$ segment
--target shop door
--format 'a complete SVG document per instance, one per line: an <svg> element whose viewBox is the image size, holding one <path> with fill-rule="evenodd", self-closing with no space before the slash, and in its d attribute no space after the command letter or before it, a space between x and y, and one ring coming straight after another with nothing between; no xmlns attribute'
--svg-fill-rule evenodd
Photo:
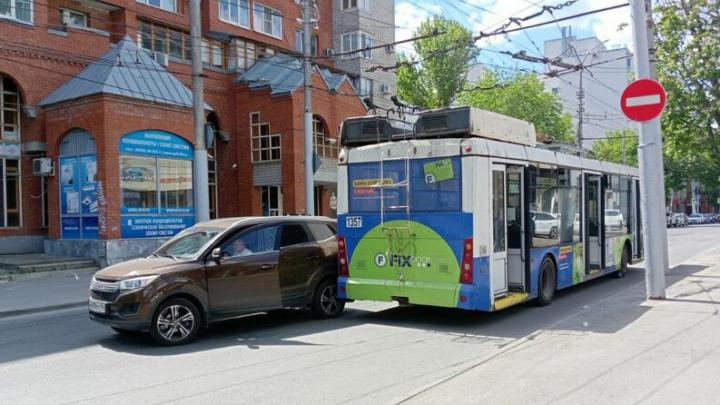
<svg viewBox="0 0 720 405"><path fill-rule="evenodd" d="M83 130L75 130L65 136L60 146L60 155L57 168L59 185L61 218L61 239L97 239L99 227L98 218L99 214L96 148L95 141L91 134Z"/></svg>

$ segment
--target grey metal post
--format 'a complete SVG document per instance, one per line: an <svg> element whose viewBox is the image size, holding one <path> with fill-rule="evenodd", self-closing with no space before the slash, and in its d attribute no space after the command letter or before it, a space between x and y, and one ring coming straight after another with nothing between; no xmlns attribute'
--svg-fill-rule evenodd
<svg viewBox="0 0 720 405"><path fill-rule="evenodd" d="M663 299L665 295L665 272L668 267L665 216L664 177L660 118L638 124L640 135L638 149L638 157L640 173L640 187L643 212L642 220L643 224L643 238L645 247L646 279L646 296L651 299ZM649 58L648 35L649 26L648 13L650 9L645 0L630 0L631 7L633 34L635 49L634 59L636 78L652 78Z"/></svg>
<svg viewBox="0 0 720 405"><path fill-rule="evenodd" d="M577 109L578 116L577 139L577 143L579 154L582 158L585 155L583 147L583 128L584 110L585 112L584 103L584 96L585 96L583 88L583 70L582 67L579 71L579 89L577 93L578 99L578 111Z"/></svg>
<svg viewBox="0 0 720 405"><path fill-rule="evenodd" d="M306 215L315 215L314 208L314 193L313 152L312 89L311 40L313 23L311 19L312 15L313 0L303 0L303 43L304 65L304 129L305 195Z"/></svg>
<svg viewBox="0 0 720 405"><path fill-rule="evenodd" d="M193 168L194 189L193 187L195 218L196 222L201 222L209 219L208 165L204 126L205 126L202 54L200 0L190 0L190 13L192 64L192 83L194 138L195 142Z"/></svg>

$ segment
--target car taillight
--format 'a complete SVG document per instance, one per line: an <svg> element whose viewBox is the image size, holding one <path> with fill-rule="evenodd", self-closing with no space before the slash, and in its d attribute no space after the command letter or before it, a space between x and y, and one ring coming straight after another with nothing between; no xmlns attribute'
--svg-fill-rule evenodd
<svg viewBox="0 0 720 405"><path fill-rule="evenodd" d="M463 254L461 266L460 282L464 284L473 284L473 238L469 237L464 240L463 249Z"/></svg>
<svg viewBox="0 0 720 405"><path fill-rule="evenodd" d="M339 275L347 277L349 274L348 263L347 258L345 238L342 236L337 236L338 244L338 267Z"/></svg>

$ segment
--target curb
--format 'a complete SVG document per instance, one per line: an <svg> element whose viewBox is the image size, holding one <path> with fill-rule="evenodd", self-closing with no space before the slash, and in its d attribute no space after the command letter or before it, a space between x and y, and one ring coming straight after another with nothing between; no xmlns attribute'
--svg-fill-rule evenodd
<svg viewBox="0 0 720 405"><path fill-rule="evenodd" d="M97 267L86 267L84 268L39 272L23 273L18 273L0 274L0 284L17 281L52 278L73 275L78 275L93 274L101 269Z"/></svg>
<svg viewBox="0 0 720 405"><path fill-rule="evenodd" d="M43 307L29 308L13 310L5 311L0 311L0 319L5 318L13 317L15 316L32 314L48 312L65 309L76 308L87 306L87 300L82 300L84 301L52 305Z"/></svg>

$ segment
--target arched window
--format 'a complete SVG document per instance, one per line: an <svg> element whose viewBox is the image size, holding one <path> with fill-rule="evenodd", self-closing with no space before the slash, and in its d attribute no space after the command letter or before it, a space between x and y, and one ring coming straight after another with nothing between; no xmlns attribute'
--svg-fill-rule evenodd
<svg viewBox="0 0 720 405"><path fill-rule="evenodd" d="M18 141L20 136L20 96L18 87L10 77L4 75L0 75L0 138L5 141Z"/></svg>
<svg viewBox="0 0 720 405"><path fill-rule="evenodd" d="M337 159L339 151L337 144L337 139L330 136L324 123L320 117L314 114L313 119L313 129L315 149L316 153L321 157Z"/></svg>

